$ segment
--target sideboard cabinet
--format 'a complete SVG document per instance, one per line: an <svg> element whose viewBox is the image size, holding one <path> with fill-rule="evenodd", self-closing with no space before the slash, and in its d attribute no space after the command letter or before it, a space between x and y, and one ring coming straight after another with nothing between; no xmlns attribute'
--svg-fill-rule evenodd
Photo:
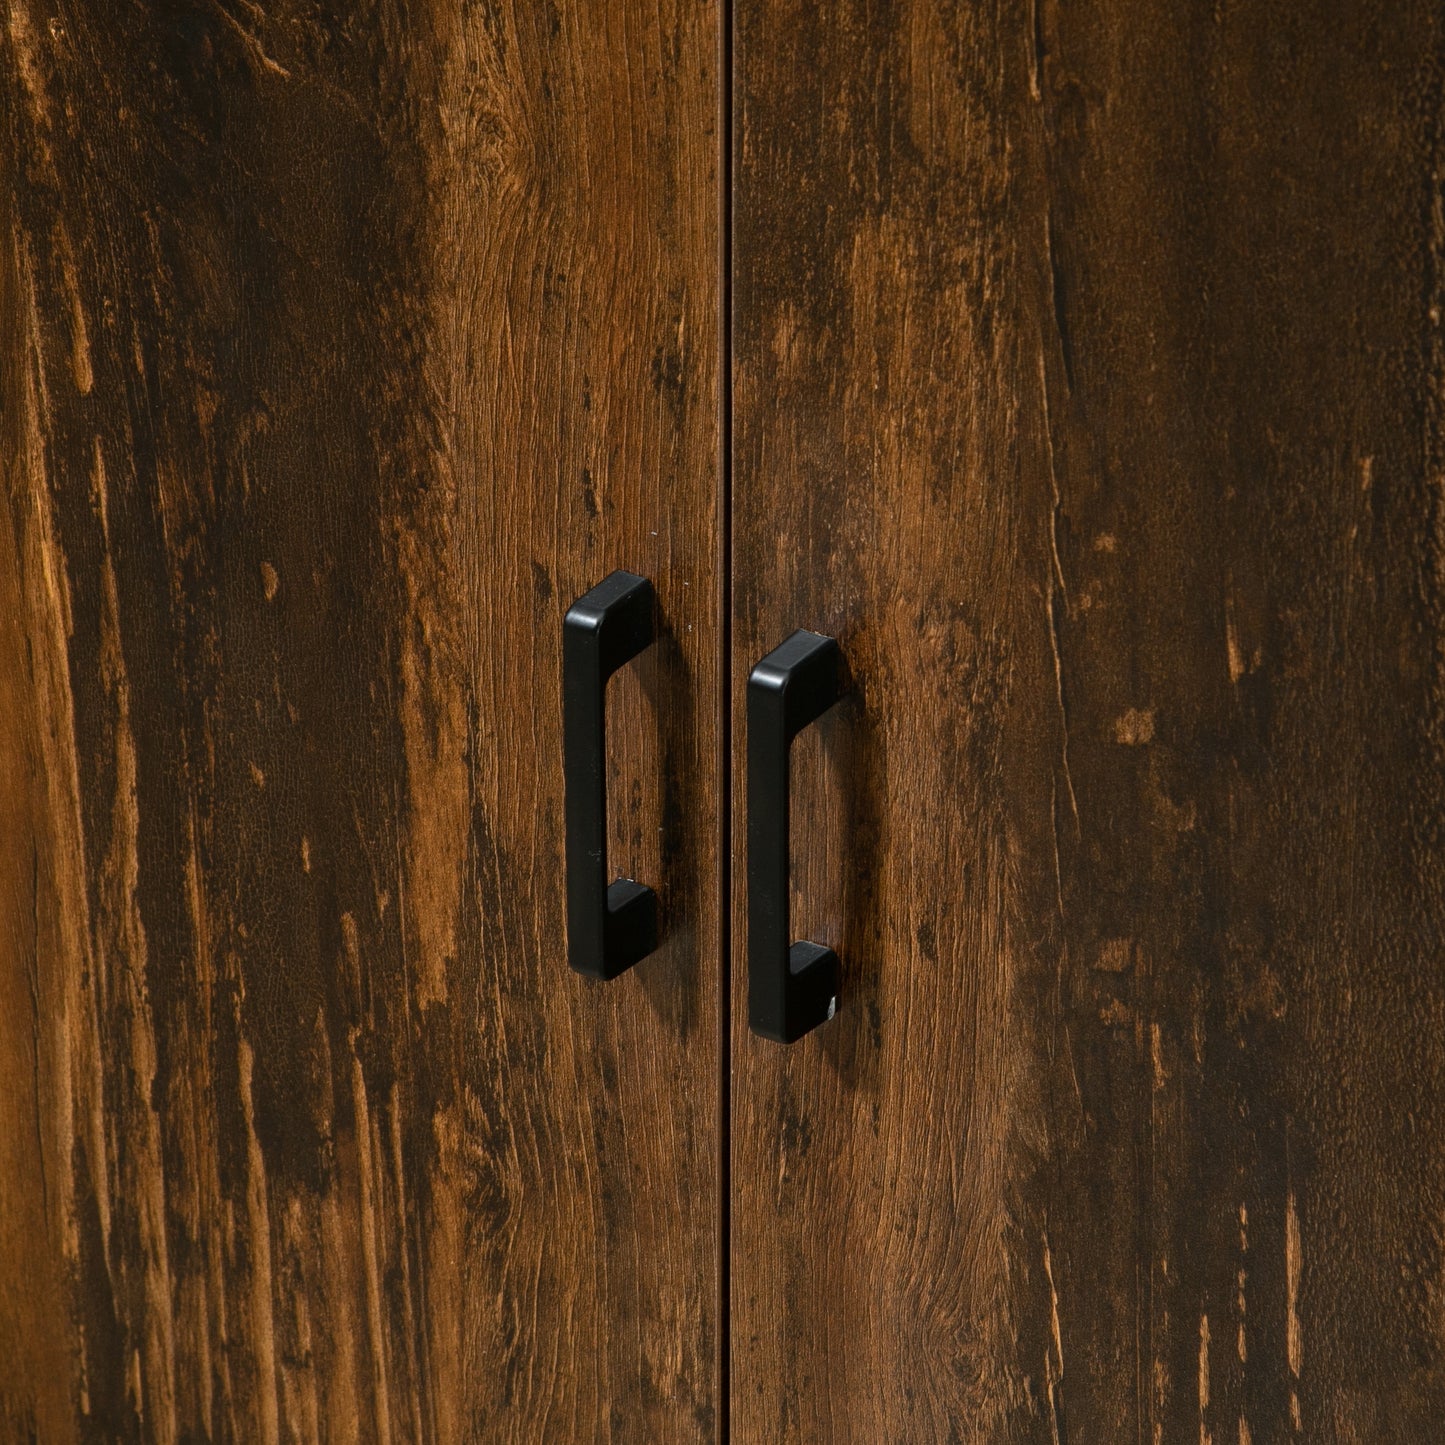
<svg viewBox="0 0 1445 1445"><path fill-rule="evenodd" d="M1182 1442L1435 1441L1445 1409L1441 1307L1445 1179L1445 19L1436 5L912 0L487 0L476 3L14 0L0 38L0 1439L22 1441Z"/></svg>

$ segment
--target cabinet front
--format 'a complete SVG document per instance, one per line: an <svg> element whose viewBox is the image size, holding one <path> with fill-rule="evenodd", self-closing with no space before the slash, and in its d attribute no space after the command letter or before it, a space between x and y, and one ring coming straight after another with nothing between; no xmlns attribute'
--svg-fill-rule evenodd
<svg viewBox="0 0 1445 1445"><path fill-rule="evenodd" d="M1442 593L1445 23L1431 4L1290 6L730 0L326 6L15 0L0 38L0 1312L0 1440L674 1442L1434 1441L1445 1412L1439 1305L1445 1180Z"/></svg>

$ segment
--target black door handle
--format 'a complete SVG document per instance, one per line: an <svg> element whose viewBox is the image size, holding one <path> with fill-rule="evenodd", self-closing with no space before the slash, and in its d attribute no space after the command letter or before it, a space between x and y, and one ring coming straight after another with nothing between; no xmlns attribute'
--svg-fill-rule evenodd
<svg viewBox="0 0 1445 1445"><path fill-rule="evenodd" d="M565 793L568 949L572 969L593 978L612 979L652 952L658 943L657 897L652 889L626 877L607 883L605 688L611 675L655 640L655 593L650 580L619 569L575 601L565 616L563 634L564 773Z"/></svg>
<svg viewBox="0 0 1445 1445"><path fill-rule="evenodd" d="M808 941L791 942L789 922L789 850L790 846L789 749L795 736L827 711L842 696L842 657L835 639L800 629L753 667L747 687L747 777L749 1021L754 1032L782 1042L793 1042L834 1015L838 1004L840 965L834 950Z"/></svg>

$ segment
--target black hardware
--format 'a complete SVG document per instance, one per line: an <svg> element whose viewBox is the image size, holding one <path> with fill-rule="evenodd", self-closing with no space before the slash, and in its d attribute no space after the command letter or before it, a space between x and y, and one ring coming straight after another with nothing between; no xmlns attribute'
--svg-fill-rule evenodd
<svg viewBox="0 0 1445 1445"><path fill-rule="evenodd" d="M835 639L800 629L752 668L747 693L747 743L749 1023L755 1032L782 1042L793 1042L834 1015L838 1004L840 965L834 950L808 941L791 942L789 923L789 749L795 736L824 713L842 696L842 657Z"/></svg>
<svg viewBox="0 0 1445 1445"><path fill-rule="evenodd" d="M656 949L658 940L657 899L652 888L622 877L608 885L606 865L605 688L611 675L650 644L655 638L655 593L650 580L619 569L579 598L566 613L563 632L564 754L569 965L577 972L599 979L612 979Z"/></svg>

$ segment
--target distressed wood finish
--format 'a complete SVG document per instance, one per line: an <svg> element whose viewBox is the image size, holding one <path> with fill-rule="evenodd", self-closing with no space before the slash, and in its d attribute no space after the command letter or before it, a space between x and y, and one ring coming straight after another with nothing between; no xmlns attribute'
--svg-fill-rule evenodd
<svg viewBox="0 0 1445 1445"><path fill-rule="evenodd" d="M0 1436L49 1440L703 1440L715 1436L717 1307L717 724L704 700L717 694L716 15L711 6L604 0L446 7L20 2L0 43L3 188L0 596ZM567 972L563 944L559 619L570 598L620 564L654 577L666 620L663 643L616 685L613 860L661 888L669 932L664 949L616 984L597 987Z"/></svg>
<svg viewBox="0 0 1445 1445"><path fill-rule="evenodd" d="M789 1050L745 1032L741 877L735 895L731 1411L739 1440L1426 1441L1445 1415L1439 1304L1445 1151L1441 514L1445 221L1440 14L1431 5L1071 6L908 0L891 7L738 0L733 705L739 737L746 667L796 625L839 636L858 695L797 758L797 932L839 946L846 982L840 1018Z"/></svg>

